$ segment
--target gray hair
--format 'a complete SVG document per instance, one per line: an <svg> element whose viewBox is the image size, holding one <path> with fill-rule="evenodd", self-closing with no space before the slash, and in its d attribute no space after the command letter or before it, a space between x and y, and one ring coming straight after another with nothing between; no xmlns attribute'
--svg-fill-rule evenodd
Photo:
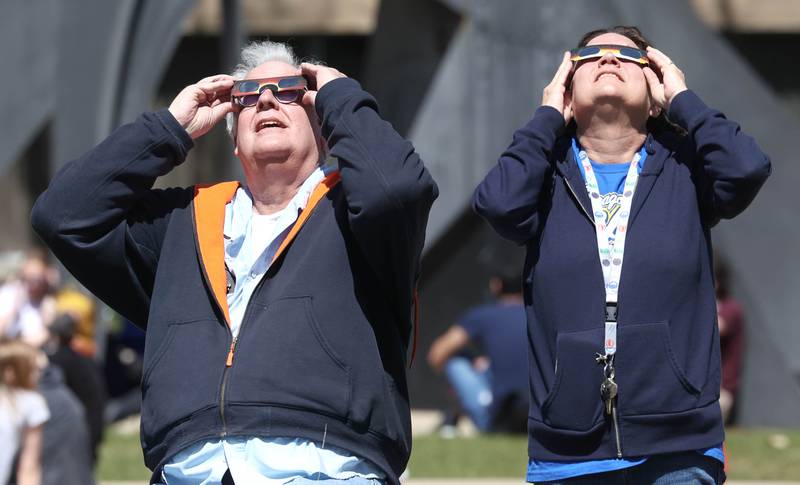
<svg viewBox="0 0 800 485"><path fill-rule="evenodd" d="M234 79L239 80L244 79L247 73L264 63L274 61L282 62L298 68L300 63L292 48L288 44L269 41L254 41L246 45L241 52L241 62L236 66L231 75ZM235 140L238 114L233 112L226 115L226 128L229 135Z"/></svg>

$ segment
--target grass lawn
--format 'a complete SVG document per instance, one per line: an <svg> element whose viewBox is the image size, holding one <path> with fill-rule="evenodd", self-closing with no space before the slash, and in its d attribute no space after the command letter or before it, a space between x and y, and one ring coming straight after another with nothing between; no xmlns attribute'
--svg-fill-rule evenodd
<svg viewBox="0 0 800 485"><path fill-rule="evenodd" d="M524 477L527 445L525 437L496 435L492 436L447 440L432 436L415 438L413 452L409 468L413 478ZM726 447L728 459L728 477L735 480L800 480L800 430L732 429L728 431ZM143 465L138 434L123 434L111 428L107 433L101 452L98 476L100 480L148 480L149 472Z"/></svg>

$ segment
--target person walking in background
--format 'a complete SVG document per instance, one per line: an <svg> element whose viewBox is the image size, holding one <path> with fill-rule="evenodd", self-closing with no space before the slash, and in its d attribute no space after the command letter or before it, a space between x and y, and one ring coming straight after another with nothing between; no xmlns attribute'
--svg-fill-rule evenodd
<svg viewBox="0 0 800 485"><path fill-rule="evenodd" d="M513 141L473 194L474 207L502 236L527 246L524 293L528 323L531 394L528 481L539 483L721 483L724 479L722 445L724 434L719 402L719 344L709 230L723 218L732 218L747 208L771 172L770 160L738 125L707 105L686 86L684 74L667 55L652 47L636 27L620 26L586 33L572 52L567 52L532 119L514 134Z"/></svg>
<svg viewBox="0 0 800 485"><path fill-rule="evenodd" d="M59 372L44 373L43 380L49 387L57 389L65 385L77 399L81 408L79 419L84 422L88 435L88 443L91 466L97 461L99 447L102 441L104 428L104 411L107 400L107 394L101 370L93 360L75 351L70 344L73 340L78 323L72 313L64 313L57 316L50 327L51 338L44 348L52 367L57 367ZM63 401L69 400L62 397L56 397Z"/></svg>
<svg viewBox="0 0 800 485"><path fill-rule="evenodd" d="M444 333L433 342L428 354L428 362L435 371L445 373L448 382L455 392L462 408L481 432L526 432L528 403L526 327L522 295L522 288L520 276L515 271L501 276L495 276L490 279L489 286L495 301L471 309ZM480 356L474 359L460 355L470 344L478 347Z"/></svg>
<svg viewBox="0 0 800 485"><path fill-rule="evenodd" d="M414 324L415 289L428 214L439 190L411 144L380 118L375 100L359 84L333 68L299 62L286 44L256 41L242 49L242 62L232 75L213 75L183 89L167 109L145 114L60 171L36 202L31 216L34 228L76 278L122 315L146 330L141 428L145 462L153 472L151 480L172 485L235 483L397 483L411 452L410 410L406 378L407 349ZM157 178L182 163L195 142L226 116L235 154L240 158L246 181L160 190L152 188ZM339 161L338 171L323 166L328 153Z"/></svg>
<svg viewBox="0 0 800 485"><path fill-rule="evenodd" d="M727 424L734 421L736 417L736 399L738 394L745 347L745 336L744 313L740 304L730 293L730 271L727 263L722 257L715 253L714 263L716 296L721 358L721 368L722 376L720 392L720 404L723 420Z"/></svg>
<svg viewBox="0 0 800 485"><path fill-rule="evenodd" d="M44 399L36 390L41 368L46 360L43 354L33 347L21 341L1 341L0 349L0 483L9 483L10 477L15 476L17 485L40 485L42 478L41 458L43 425L49 420L50 413Z"/></svg>
<svg viewBox="0 0 800 485"><path fill-rule="evenodd" d="M64 485L69 484L94 485L94 467L90 437L84 406L65 383L61 368L54 365L45 366L39 381L38 391L43 397L50 412L50 417L42 428L42 446L41 453L42 485Z"/></svg>

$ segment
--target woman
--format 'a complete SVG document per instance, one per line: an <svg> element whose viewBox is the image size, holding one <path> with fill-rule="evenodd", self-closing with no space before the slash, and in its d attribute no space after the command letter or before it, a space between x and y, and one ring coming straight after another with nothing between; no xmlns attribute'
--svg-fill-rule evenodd
<svg viewBox="0 0 800 485"><path fill-rule="evenodd" d="M529 465L527 481L559 483L606 483L621 479L633 483L652 483L658 479L682 483L720 483L723 479L721 446L724 436L719 404L719 338L716 324L710 229L722 218L734 217L750 203L769 174L770 162L751 138L741 132L738 125L707 106L686 86L683 73L666 55L649 45L637 28L621 26L587 33L572 53L567 52L531 121L515 133L513 141L474 193L474 207L502 236L527 246L524 280L530 359Z"/></svg>
<svg viewBox="0 0 800 485"><path fill-rule="evenodd" d="M39 485L41 481L41 462L42 432L43 425L49 418L49 411L42 396L35 391L40 372L37 358L45 359L44 355L29 345L20 341L0 342L0 444L0 483L6 484L12 474L14 460L17 459L16 474L16 485Z"/></svg>

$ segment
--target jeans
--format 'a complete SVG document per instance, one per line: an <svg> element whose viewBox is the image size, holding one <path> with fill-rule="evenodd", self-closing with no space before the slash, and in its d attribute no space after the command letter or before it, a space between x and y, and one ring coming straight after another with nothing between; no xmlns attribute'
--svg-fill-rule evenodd
<svg viewBox="0 0 800 485"><path fill-rule="evenodd" d="M475 369L469 359L462 357L453 357L447 361L444 368L446 376L457 395L462 408L469 416L477 428L482 432L486 432L490 430L492 423L492 411L493 397L491 389L491 376L489 371L481 372Z"/></svg>
<svg viewBox="0 0 800 485"><path fill-rule="evenodd" d="M629 468L609 472L587 475L560 480L544 482L537 482L538 484L559 485L687 485L721 485L725 479L725 475L722 463L716 459L691 451L687 452L658 455L649 458L642 464Z"/></svg>

